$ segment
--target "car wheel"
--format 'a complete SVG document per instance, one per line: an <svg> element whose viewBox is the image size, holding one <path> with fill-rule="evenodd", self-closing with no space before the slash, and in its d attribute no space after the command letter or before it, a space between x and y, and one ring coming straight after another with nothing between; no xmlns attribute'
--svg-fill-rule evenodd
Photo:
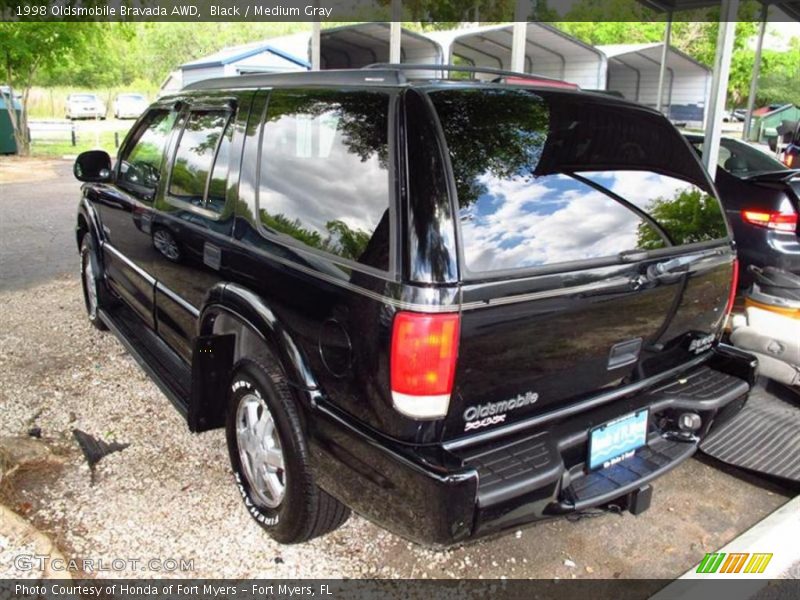
<svg viewBox="0 0 800 600"><path fill-rule="evenodd" d="M231 381L226 422L226 435L231 464L236 483L247 510L257 523L275 540L282 543L297 543L306 541L334 530L346 521L350 513L347 507L315 485L310 465L309 452L298 413L284 376L278 367L269 368L245 358L239 364Z"/></svg>
<svg viewBox="0 0 800 600"><path fill-rule="evenodd" d="M180 246L174 236L169 230L159 227L153 231L153 245L164 257L173 262L180 262L183 256Z"/></svg>
<svg viewBox="0 0 800 600"><path fill-rule="evenodd" d="M98 330L104 331L108 328L99 316L99 310L104 307L106 303L105 284L100 277L99 265L90 234L85 234L81 246L80 259L82 287L87 315L91 324Z"/></svg>

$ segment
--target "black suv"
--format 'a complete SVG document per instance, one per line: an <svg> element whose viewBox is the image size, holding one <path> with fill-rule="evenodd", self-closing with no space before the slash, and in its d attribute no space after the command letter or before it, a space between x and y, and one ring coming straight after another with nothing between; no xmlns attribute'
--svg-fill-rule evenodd
<svg viewBox="0 0 800 600"><path fill-rule="evenodd" d="M300 542L341 525L351 509L422 544L448 544L531 521L615 502L638 512L647 506L652 480L691 456L711 426L736 412L746 399L755 366L752 358L717 342L731 304L735 251L712 184L689 145L661 114L616 98L528 81L525 75L491 72L489 81L426 77L426 70L384 66L367 69L250 76L204 81L155 103L133 126L113 167L108 155L97 150L78 156L74 174L85 183L77 223L86 304L92 324L114 332L198 432L225 426L235 480L250 514L280 542Z"/></svg>

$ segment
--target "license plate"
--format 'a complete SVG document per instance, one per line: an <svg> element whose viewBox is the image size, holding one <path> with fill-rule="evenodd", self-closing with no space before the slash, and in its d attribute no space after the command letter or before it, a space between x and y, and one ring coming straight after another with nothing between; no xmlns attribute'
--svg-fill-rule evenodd
<svg viewBox="0 0 800 600"><path fill-rule="evenodd" d="M624 416L592 429L590 433L589 448L589 469L606 468L633 456L635 450L646 444L648 419L648 409L643 409L632 414Z"/></svg>

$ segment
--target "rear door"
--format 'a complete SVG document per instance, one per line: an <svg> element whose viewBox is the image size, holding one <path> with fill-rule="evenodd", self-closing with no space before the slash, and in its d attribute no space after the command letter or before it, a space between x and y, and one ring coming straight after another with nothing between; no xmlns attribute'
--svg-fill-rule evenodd
<svg viewBox="0 0 800 600"><path fill-rule="evenodd" d="M677 367L708 348L722 326L731 278L733 257L724 218L710 182L687 143L663 117L631 105L586 94L523 90L463 88L429 92L444 132L457 195L459 255L462 287L461 340L454 392L443 436L454 438L560 408L593 395Z"/></svg>
<svg viewBox="0 0 800 600"><path fill-rule="evenodd" d="M185 361L190 362L197 320L208 292L214 285L225 279L231 248L234 208L238 186L238 162L252 91L236 96L228 94L188 99L177 122L175 139L168 153L170 159L163 192L156 200L152 229L153 252L152 270L156 280L156 316L158 333Z"/></svg>

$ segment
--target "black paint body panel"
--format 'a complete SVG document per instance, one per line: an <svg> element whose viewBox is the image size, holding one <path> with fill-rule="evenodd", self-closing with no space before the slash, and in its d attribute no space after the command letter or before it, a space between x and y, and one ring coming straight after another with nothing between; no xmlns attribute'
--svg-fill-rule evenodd
<svg viewBox="0 0 800 600"><path fill-rule="evenodd" d="M159 338L194 377L184 400L195 431L221 425L219 409L199 386L221 391L221 378L240 358L266 351L278 359L302 412L318 484L360 513L412 540L444 545L558 513L552 506L563 506L568 470L583 468L587 446L579 439L590 428L640 406L654 406L660 400L648 392L709 361L716 351L695 352L692 343L708 336L716 340L721 330L734 253L729 239L654 252L640 257L618 257L509 276L477 279L465 276L460 265L458 213L447 145L425 90L404 82L376 86L391 97L388 118L389 211L379 226L387 240L385 271L290 241L264 229L258 198L263 122L269 112L270 88L227 89L221 84L158 101L158 108L176 111L178 123L193 106L229 107L234 121L224 210L218 216L169 202L165 175L152 199L137 198L114 184L84 184L80 216L100 246L106 281L148 333ZM393 407L389 368L393 318L398 311L461 313L461 330L455 385L447 417L423 422L402 415ZM480 505L480 470L470 462L468 448L519 438L543 438L557 460L536 487L523 489L490 507ZM507 412L505 421L466 433L463 413L467 407L509 399L528 392L538 393L538 400L523 410ZM654 267L677 255L692 259L677 272L653 277ZM616 111L644 110L611 97L591 97ZM164 174L171 170L178 137L173 133L167 142L163 164ZM321 84L334 89L369 89L368 83L336 85L328 74ZM707 430L720 406L698 407ZM288 75L276 88L311 89L305 76L297 86ZM614 363L612 347L633 348L631 357ZM542 90L541 95L567 94L571 102L580 102L582 92ZM174 240L176 251L170 259L154 242ZM661 436L675 427L652 420L650 433ZM208 369L197 367L199 352L220 349L218 358L201 357ZM668 420L674 416L666 403L656 411ZM687 145L684 161L695 162ZM652 110L647 119L664 120Z"/></svg>

